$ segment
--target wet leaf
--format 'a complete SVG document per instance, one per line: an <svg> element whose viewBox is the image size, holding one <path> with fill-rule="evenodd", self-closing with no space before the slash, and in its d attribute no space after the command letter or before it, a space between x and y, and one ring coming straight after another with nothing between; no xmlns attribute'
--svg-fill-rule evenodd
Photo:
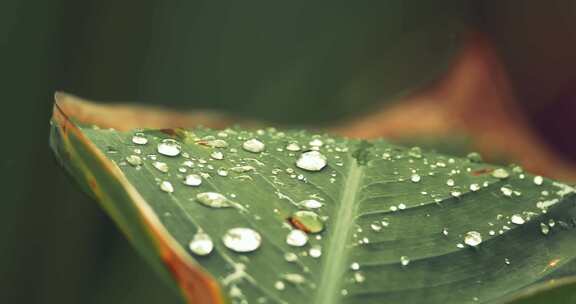
<svg viewBox="0 0 576 304"><path fill-rule="evenodd" d="M270 128L251 131L243 129L173 128L133 129L138 124L125 125L120 117L108 110L104 129L89 109L99 106L76 102L71 96L59 95L52 122L52 146L59 159L81 185L99 201L135 245L164 278L180 285L184 298L191 303L449 303L502 303L525 293L527 288L575 273L576 255L576 217L574 189L567 185L527 173L519 167L500 167L480 162L480 155L459 158L395 145L380 139L364 141L302 131L282 131ZM164 170L158 170L158 162L165 163ZM137 119L139 111L130 114Z"/></svg>

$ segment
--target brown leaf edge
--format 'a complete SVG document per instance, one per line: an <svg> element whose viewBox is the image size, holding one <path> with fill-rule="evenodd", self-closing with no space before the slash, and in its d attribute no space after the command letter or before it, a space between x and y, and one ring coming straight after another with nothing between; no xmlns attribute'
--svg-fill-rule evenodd
<svg viewBox="0 0 576 304"><path fill-rule="evenodd" d="M76 122L90 124L97 123L104 126L125 130L131 129L137 126L156 127L176 124L193 121L201 121L213 126L212 122L221 122L220 117L203 115L187 117L183 114L144 107L140 111L128 106L106 106L94 104L67 94L58 92L55 96L52 120L53 127L58 134L69 162L75 165L79 169L82 178L90 189L89 190L106 209L110 209L110 205L105 206L104 201L109 200L105 187L101 187L102 182L83 162L71 140L77 140L94 158L98 164L121 188L132 203L139 221L151 240L162 262L176 282L187 303L210 304L218 304L226 302L217 281L190 257L170 235L150 206L130 183L117 165L110 161L106 157L79 129ZM128 228L120 224L120 228L131 239ZM112 216L117 215L118 210L111 210ZM150 119L146 123L140 119ZM158 116L158 111L164 114Z"/></svg>

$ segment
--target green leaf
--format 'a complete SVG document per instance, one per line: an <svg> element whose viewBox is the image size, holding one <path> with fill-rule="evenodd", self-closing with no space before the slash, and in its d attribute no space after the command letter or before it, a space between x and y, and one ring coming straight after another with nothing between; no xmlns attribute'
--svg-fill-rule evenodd
<svg viewBox="0 0 576 304"><path fill-rule="evenodd" d="M502 168L480 162L477 155L460 158L392 145L384 140L363 141L301 131L280 131L272 128L252 131L240 129L213 130L205 128L119 131L99 128L87 123L89 115L67 104L56 105L53 121L52 146L61 161L82 185L99 200L139 250L165 278L179 285L186 300L192 303L331 303L500 303L514 299L528 287L573 274L576 264L574 189L568 185L528 174L518 167ZM207 236L211 239L214 248L211 252Z"/></svg>

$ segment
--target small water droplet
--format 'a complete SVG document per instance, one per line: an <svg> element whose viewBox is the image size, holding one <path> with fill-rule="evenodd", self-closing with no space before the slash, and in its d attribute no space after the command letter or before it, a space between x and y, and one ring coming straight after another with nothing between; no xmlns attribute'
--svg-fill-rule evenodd
<svg viewBox="0 0 576 304"><path fill-rule="evenodd" d="M313 233L318 233L324 229L324 224L322 220L319 215L314 212L310 211L301 210L296 212L291 216L290 220L293 225L297 228L306 232Z"/></svg>
<svg viewBox="0 0 576 304"><path fill-rule="evenodd" d="M209 255L212 251L214 247L213 241L209 235L199 230L193 237L189 244L189 248L191 251L193 253L200 256L204 256Z"/></svg>
<svg viewBox="0 0 576 304"><path fill-rule="evenodd" d="M130 155L125 158L126 162L133 166L138 166L142 165L142 159L140 156L134 155Z"/></svg>
<svg viewBox="0 0 576 304"><path fill-rule="evenodd" d="M132 137L132 141L134 144L141 145L146 145L148 142L148 140L143 133L137 133Z"/></svg>
<svg viewBox="0 0 576 304"><path fill-rule="evenodd" d="M354 273L354 281L357 283L361 283L365 281L365 277L362 272L358 272L360 271Z"/></svg>
<svg viewBox="0 0 576 304"><path fill-rule="evenodd" d="M373 231L377 232L382 230L382 226L377 222L375 222L371 224L370 227Z"/></svg>
<svg viewBox="0 0 576 304"><path fill-rule="evenodd" d="M228 147L228 143L224 140L220 139L210 139L212 140L201 141L198 143L215 148L224 148Z"/></svg>
<svg viewBox="0 0 576 304"><path fill-rule="evenodd" d="M191 175L187 175L184 180L184 184L188 185L189 186L197 186L201 185L202 181L202 179L200 175L196 174L189 174Z"/></svg>
<svg viewBox="0 0 576 304"><path fill-rule="evenodd" d="M306 279L302 275L295 273L294 273L283 274L283 278L290 283L298 285L304 283Z"/></svg>
<svg viewBox="0 0 576 304"><path fill-rule="evenodd" d="M480 233L476 231L470 231L466 233L464 239L464 243L469 246L475 247L482 243L482 237Z"/></svg>
<svg viewBox="0 0 576 304"><path fill-rule="evenodd" d="M323 141L321 139L317 138L314 139L309 142L309 144L310 146L315 147L320 147L324 145Z"/></svg>
<svg viewBox="0 0 576 304"><path fill-rule="evenodd" d="M511 263L509 259L507 258L505 258L504 261L506 265L510 265Z"/></svg>
<svg viewBox="0 0 576 304"><path fill-rule="evenodd" d="M313 245L309 250L309 255L314 258L318 258L321 257L322 253L322 249L321 246L317 245Z"/></svg>
<svg viewBox="0 0 576 304"><path fill-rule="evenodd" d="M515 224L520 225L524 224L525 222L524 218L522 216L518 214L515 214L511 216L511 222Z"/></svg>
<svg viewBox="0 0 576 304"><path fill-rule="evenodd" d="M309 171L320 171L325 167L327 163L327 159L324 155L317 151L309 151L301 154L296 162L296 166L302 169Z"/></svg>
<svg viewBox="0 0 576 304"><path fill-rule="evenodd" d="M224 154L220 151L215 151L213 152L212 152L210 156L212 156L210 157L216 160L223 160L224 158Z"/></svg>
<svg viewBox="0 0 576 304"><path fill-rule="evenodd" d="M304 232L300 230L296 229L294 229L289 232L286 238L286 243L291 246L297 247L301 247L306 245L308 242L308 235Z"/></svg>
<svg viewBox="0 0 576 304"><path fill-rule="evenodd" d="M173 157L179 155L181 152L181 147L180 145L176 140L172 139L164 139L158 144L157 149L158 153L162 154L163 155Z"/></svg>
<svg viewBox="0 0 576 304"><path fill-rule="evenodd" d="M509 177L509 172L506 170L502 168L497 168L492 172L492 176L499 179L505 179Z"/></svg>
<svg viewBox="0 0 576 304"><path fill-rule="evenodd" d="M448 179L446 183L448 186L454 186L455 183L453 179Z"/></svg>
<svg viewBox="0 0 576 304"><path fill-rule="evenodd" d="M422 151L420 147L412 147L409 151L408 153L410 157L416 158L418 159L422 157Z"/></svg>
<svg viewBox="0 0 576 304"><path fill-rule="evenodd" d="M356 271L360 269L360 267L359 263L355 262L354 262L350 265L350 269L354 270Z"/></svg>
<svg viewBox="0 0 576 304"><path fill-rule="evenodd" d="M288 252L284 254L284 259L288 262L296 262L294 261L298 260L298 256L294 253L290 252Z"/></svg>
<svg viewBox="0 0 576 304"><path fill-rule="evenodd" d="M217 170L217 174L220 176L224 177L228 176L228 171L226 169L220 168Z"/></svg>
<svg viewBox="0 0 576 304"><path fill-rule="evenodd" d="M406 256L402 256L401 255L400 260L402 266L406 266L410 263L410 259Z"/></svg>
<svg viewBox="0 0 576 304"><path fill-rule="evenodd" d="M548 235L550 231L550 227L544 223L540 223L540 230L543 235Z"/></svg>
<svg viewBox="0 0 576 304"><path fill-rule="evenodd" d="M475 152L472 152L467 155L467 159L471 162L473 162L477 163L482 162L482 157L479 153Z"/></svg>
<svg viewBox="0 0 576 304"><path fill-rule="evenodd" d="M469 188L472 191L478 191L480 188L481 187L477 184L471 184Z"/></svg>
<svg viewBox="0 0 576 304"><path fill-rule="evenodd" d="M500 189L502 194L505 196L509 197L512 196L513 192L513 190L509 188L505 187L501 187Z"/></svg>
<svg viewBox="0 0 576 304"><path fill-rule="evenodd" d="M543 177L541 176L535 176L533 179L534 184L537 185L542 185L543 183Z"/></svg>
<svg viewBox="0 0 576 304"><path fill-rule="evenodd" d="M265 144L259 140L254 138L248 140L243 143L242 148L248 152L257 153L263 152L265 149Z"/></svg>
<svg viewBox="0 0 576 304"><path fill-rule="evenodd" d="M296 152L301 150L301 148L299 144L295 142L291 142L289 143L288 143L285 149L292 152Z"/></svg>
<svg viewBox="0 0 576 304"><path fill-rule="evenodd" d="M285 285L284 282L280 281L276 281L274 285L275 289L279 290L283 290L285 289Z"/></svg>
<svg viewBox="0 0 576 304"><path fill-rule="evenodd" d="M233 251L242 253L251 252L256 250L260 247L261 243L261 237L259 233L252 229L248 228L232 228L226 232L222 239L225 246Z"/></svg>
<svg viewBox="0 0 576 304"><path fill-rule="evenodd" d="M219 193L213 192L203 192L196 195L196 201L206 206L214 208L222 208L233 207L233 204L223 195Z"/></svg>
<svg viewBox="0 0 576 304"><path fill-rule="evenodd" d="M298 205L308 209L317 209L323 207L324 204L321 202L317 200L313 199L308 199L299 202Z"/></svg>
<svg viewBox="0 0 576 304"><path fill-rule="evenodd" d="M174 189L172 184L168 181L162 181L160 185L160 189L165 192L170 193L174 192Z"/></svg>
<svg viewBox="0 0 576 304"><path fill-rule="evenodd" d="M442 233L443 235L448 236L449 232L447 228L443 228Z"/></svg>
<svg viewBox="0 0 576 304"><path fill-rule="evenodd" d="M169 168L167 164L163 162L156 161L152 163L153 167L157 169L158 170L163 173L167 173L169 170Z"/></svg>
<svg viewBox="0 0 576 304"><path fill-rule="evenodd" d="M412 182L416 183L420 182L421 178L421 176L417 174L413 174L410 179Z"/></svg>

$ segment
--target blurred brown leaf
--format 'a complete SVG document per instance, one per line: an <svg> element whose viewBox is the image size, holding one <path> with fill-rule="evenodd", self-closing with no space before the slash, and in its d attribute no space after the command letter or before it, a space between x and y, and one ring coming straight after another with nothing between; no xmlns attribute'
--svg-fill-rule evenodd
<svg viewBox="0 0 576 304"><path fill-rule="evenodd" d="M528 122L512 91L509 79L490 41L480 34L470 34L465 44L447 74L432 85L372 114L356 118L329 129L335 133L351 137L366 138L381 137L394 139L412 137L434 137L465 136L470 138L474 149L482 153L487 160L504 157L507 161L520 164L529 171L551 177L569 181L576 181L576 165L570 162L542 140L532 128Z"/></svg>

